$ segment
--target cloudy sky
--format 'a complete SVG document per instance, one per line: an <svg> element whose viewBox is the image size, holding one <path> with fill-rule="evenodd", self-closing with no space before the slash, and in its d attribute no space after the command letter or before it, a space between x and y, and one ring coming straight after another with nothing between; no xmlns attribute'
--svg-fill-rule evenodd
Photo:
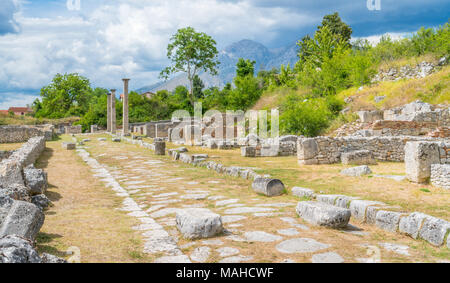
<svg viewBox="0 0 450 283"><path fill-rule="evenodd" d="M93 86L121 89L121 77L132 77L131 88L135 89L156 82L159 72L166 64L166 47L170 37L179 28L191 26L214 37L220 48L242 39L253 39L273 48L291 44L305 35L314 31L324 15L337 11L354 30L353 36L377 38L380 34L389 33L400 35L417 30L420 26L435 27L448 21L450 2L446 0L381 0L381 10L368 10L366 0L156 0L0 0L0 109L6 109L10 106L22 106L33 101L42 86L48 84L56 73L76 72L89 78Z"/></svg>

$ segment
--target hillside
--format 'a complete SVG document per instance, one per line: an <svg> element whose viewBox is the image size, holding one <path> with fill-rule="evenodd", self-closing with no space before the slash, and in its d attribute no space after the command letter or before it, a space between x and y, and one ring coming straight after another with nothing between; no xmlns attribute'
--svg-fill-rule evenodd
<svg viewBox="0 0 450 283"><path fill-rule="evenodd" d="M285 65L290 64L292 67L298 59L297 56L297 45L294 43L289 46L271 50L262 44L254 41L245 39L228 46L220 52L218 58L220 62L218 76L213 76L203 73L200 76L206 87L222 87L227 83L232 81L235 75L236 69L236 64L239 58L249 59L256 61L255 70L257 72L262 69L269 70L273 68L278 68L283 64ZM147 91L156 92L156 91L166 89L170 91L181 85L188 86L187 76L183 74L175 77L165 82L162 81L136 90L139 94Z"/></svg>

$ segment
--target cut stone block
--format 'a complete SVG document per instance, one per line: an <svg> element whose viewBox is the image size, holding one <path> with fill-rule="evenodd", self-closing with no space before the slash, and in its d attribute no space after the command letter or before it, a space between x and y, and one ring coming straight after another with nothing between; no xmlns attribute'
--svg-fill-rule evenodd
<svg viewBox="0 0 450 283"><path fill-rule="evenodd" d="M42 261L38 254L33 247L32 241L25 239L15 235L10 235L0 238L0 263L41 263Z"/></svg>
<svg viewBox="0 0 450 283"><path fill-rule="evenodd" d="M0 228L0 238L9 235L16 235L27 239L34 240L37 234L42 226L44 222L44 215L40 209L35 205L31 203L20 201L15 201L8 213L2 224Z"/></svg>
<svg viewBox="0 0 450 283"><path fill-rule="evenodd" d="M253 181L252 187L255 192L263 194L270 197L273 196L278 196L283 194L285 189L284 185L281 181L277 179L257 178Z"/></svg>
<svg viewBox="0 0 450 283"><path fill-rule="evenodd" d="M0 197L8 197L14 200L20 200L28 202L32 201L31 200L29 192L29 189L23 185L19 184L11 184L4 187L3 188L0 184Z"/></svg>
<svg viewBox="0 0 450 283"><path fill-rule="evenodd" d="M351 176L353 177L357 177L365 175L368 175L372 173L371 169L367 165L363 165L363 166L354 167L345 169L340 172L341 175Z"/></svg>
<svg viewBox="0 0 450 283"><path fill-rule="evenodd" d="M297 151L298 163L301 165L309 165L318 164L318 158L317 160L318 150L318 146L317 141L313 138L302 138L304 139L299 138L297 142Z"/></svg>
<svg viewBox="0 0 450 283"><path fill-rule="evenodd" d="M439 147L437 143L429 142L407 142L405 148L405 159L406 175L409 180L413 182L420 183L425 183L429 181L431 174L431 164L440 164L440 158Z"/></svg>
<svg viewBox="0 0 450 283"><path fill-rule="evenodd" d="M419 232L419 237L427 241L431 244L435 246L442 246L444 243L445 237L450 231L450 222L437 218L429 216L424 219L422 226Z"/></svg>
<svg viewBox="0 0 450 283"><path fill-rule="evenodd" d="M376 164L376 162L371 151L367 150L357 150L359 151L354 151L342 153L341 156L341 161L343 164L350 165L367 165Z"/></svg>
<svg viewBox="0 0 450 283"><path fill-rule="evenodd" d="M42 194L38 195L36 195L31 198L31 202L36 205L36 206L42 210L44 210L50 205L50 201L47 197L46 195Z"/></svg>
<svg viewBox="0 0 450 283"><path fill-rule="evenodd" d="M47 189L48 185L47 177L47 173L45 172L41 169L29 168L25 168L24 171L24 175L26 184L29 188L32 195L37 195L45 193Z"/></svg>
<svg viewBox="0 0 450 283"><path fill-rule="evenodd" d="M212 237L218 234L222 233L223 229L221 216L210 211L211 210L200 208L190 208L177 211L176 216L176 224L178 229L186 239L192 239L207 238Z"/></svg>
<svg viewBox="0 0 450 283"><path fill-rule="evenodd" d="M292 194L295 196L302 198L308 198L312 199L315 198L315 194L313 190L305 188L299 187L293 187L292 190Z"/></svg>
<svg viewBox="0 0 450 283"><path fill-rule="evenodd" d="M154 142L155 150L155 154L158 155L165 155L166 143L163 141L156 141Z"/></svg>
<svg viewBox="0 0 450 283"><path fill-rule="evenodd" d="M406 234L411 237L415 239L419 238L419 231L422 226L424 220L429 216L425 214L418 212L414 212L406 217L402 217L399 224L399 232Z"/></svg>
<svg viewBox="0 0 450 283"><path fill-rule="evenodd" d="M119 138L112 138L112 141L115 142L121 142L121 139Z"/></svg>
<svg viewBox="0 0 450 283"><path fill-rule="evenodd" d="M349 206L350 212L351 210L352 217L360 221L366 221L367 209L370 206L384 206L385 204L381 202L364 200L352 200Z"/></svg>
<svg viewBox="0 0 450 283"><path fill-rule="evenodd" d="M397 232L399 227L400 218L405 215L405 214L398 212L380 210L380 211L377 212L375 225L380 228L386 231L393 232Z"/></svg>
<svg viewBox="0 0 450 283"><path fill-rule="evenodd" d="M5 185L16 184L24 185L24 179L23 174L22 167L19 162L12 160L4 160L4 161L0 163L0 185L7 186Z"/></svg>
<svg viewBox="0 0 450 283"><path fill-rule="evenodd" d="M241 147L241 156L246 157L255 157L256 155L256 147L254 146L244 146L246 147Z"/></svg>
<svg viewBox="0 0 450 283"><path fill-rule="evenodd" d="M351 213L349 209L342 208L320 202L307 201L303 202L299 202L296 209L297 214L303 219L309 223L320 226L324 226L334 228L342 228L347 226L351 216Z"/></svg>
<svg viewBox="0 0 450 283"><path fill-rule="evenodd" d="M62 145L63 149L70 150L75 150L76 148L76 143L72 142L63 142Z"/></svg>

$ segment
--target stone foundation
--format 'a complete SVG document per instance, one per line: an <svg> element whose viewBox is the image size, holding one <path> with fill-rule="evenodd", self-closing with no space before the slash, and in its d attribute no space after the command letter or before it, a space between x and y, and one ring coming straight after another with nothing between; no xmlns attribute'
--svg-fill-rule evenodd
<svg viewBox="0 0 450 283"><path fill-rule="evenodd" d="M405 155L405 144L409 141L436 141L436 139L424 137L401 136L397 137L344 137L338 138L326 137L304 138L299 138L297 144L297 150L298 162L302 165L325 164L340 163L342 153L360 150L367 150L371 151L375 160L382 161L389 161L400 162L404 161Z"/></svg>

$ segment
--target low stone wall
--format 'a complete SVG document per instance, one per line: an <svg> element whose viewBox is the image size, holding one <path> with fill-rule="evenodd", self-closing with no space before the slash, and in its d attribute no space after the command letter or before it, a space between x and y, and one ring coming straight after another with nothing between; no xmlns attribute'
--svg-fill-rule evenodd
<svg viewBox="0 0 450 283"><path fill-rule="evenodd" d="M2 161L4 159L10 158L9 157L12 153L12 151L0 151L0 161Z"/></svg>
<svg viewBox="0 0 450 283"><path fill-rule="evenodd" d="M20 163L24 167L34 163L41 154L45 148L46 142L45 137L36 137L29 139L27 143L26 143L20 148L13 153L7 160L14 160Z"/></svg>
<svg viewBox="0 0 450 283"><path fill-rule="evenodd" d="M42 126L0 126L0 143L18 143L28 141L31 137L44 136L47 141L52 140L53 136L53 131L54 127L50 125L46 125Z"/></svg>
<svg viewBox="0 0 450 283"><path fill-rule="evenodd" d="M327 137L303 138L299 138L297 144L297 155L299 164L304 165L340 163L341 159L341 154L345 152L360 150L368 150L372 152L375 159L379 161L389 161L400 162L404 161L405 153L404 149L405 145L408 141L436 141L436 139L424 137L400 136L396 137L341 137L337 138Z"/></svg>
<svg viewBox="0 0 450 283"><path fill-rule="evenodd" d="M296 142L282 142L278 145L268 145L250 146L246 146L241 148L241 155L245 157L264 157L287 156L292 156L296 155L297 151L297 147Z"/></svg>
<svg viewBox="0 0 450 283"><path fill-rule="evenodd" d="M81 125L77 125L75 126L65 126L65 134L81 134L82 132L82 127Z"/></svg>

